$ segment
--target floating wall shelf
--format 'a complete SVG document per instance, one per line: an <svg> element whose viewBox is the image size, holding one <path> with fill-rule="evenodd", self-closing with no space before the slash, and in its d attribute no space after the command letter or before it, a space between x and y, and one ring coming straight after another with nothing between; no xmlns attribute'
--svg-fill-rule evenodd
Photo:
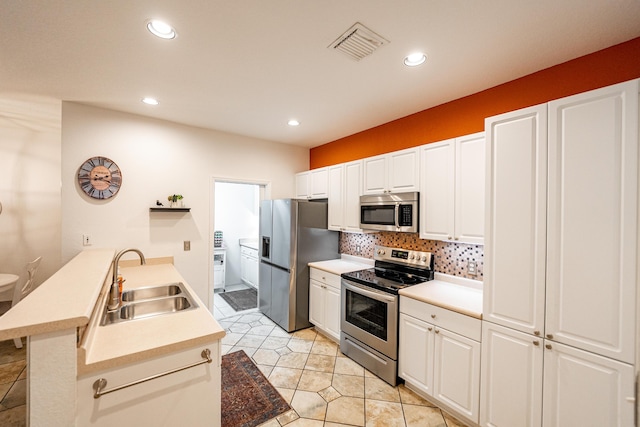
<svg viewBox="0 0 640 427"><path fill-rule="evenodd" d="M168 208L156 207L152 207L148 209L151 211L149 212L190 212L190 208Z"/></svg>

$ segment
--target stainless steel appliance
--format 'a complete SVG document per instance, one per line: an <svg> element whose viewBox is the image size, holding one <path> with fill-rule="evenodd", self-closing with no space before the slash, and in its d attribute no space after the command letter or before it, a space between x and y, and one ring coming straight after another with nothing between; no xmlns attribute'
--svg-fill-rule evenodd
<svg viewBox="0 0 640 427"><path fill-rule="evenodd" d="M259 300L259 310L288 332L312 326L309 322L309 262L326 260L339 258L339 233L327 230L327 203L290 199L266 200L261 203L260 220L260 232L261 238L258 294Z"/></svg>
<svg viewBox="0 0 640 427"><path fill-rule="evenodd" d="M405 193L388 193L377 195L370 195L360 196L360 227L363 229L387 231L400 232L410 232L417 233L419 229L419 192L407 192Z"/></svg>
<svg viewBox="0 0 640 427"><path fill-rule="evenodd" d="M342 274L341 305L341 333L340 348L341 352L392 385L397 385L398 335L399 301L398 290L434 279L434 259L431 253L376 246L374 253L374 268Z"/></svg>

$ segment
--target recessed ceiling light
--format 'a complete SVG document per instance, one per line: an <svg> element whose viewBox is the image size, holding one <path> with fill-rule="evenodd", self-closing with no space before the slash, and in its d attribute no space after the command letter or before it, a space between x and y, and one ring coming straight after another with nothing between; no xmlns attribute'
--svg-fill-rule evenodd
<svg viewBox="0 0 640 427"><path fill-rule="evenodd" d="M162 21L156 20L151 20L147 22L147 28L150 32L158 37L165 39L172 39L176 37L176 32L173 27L166 23Z"/></svg>
<svg viewBox="0 0 640 427"><path fill-rule="evenodd" d="M426 61L426 55L421 52L417 52L419 53L414 53L407 56L404 60L404 64L411 67L420 65Z"/></svg>
<svg viewBox="0 0 640 427"><path fill-rule="evenodd" d="M142 99L142 102L149 105L158 105L159 103L159 101L157 99L149 97L146 97Z"/></svg>
<svg viewBox="0 0 640 427"><path fill-rule="evenodd" d="M288 121L288 125L291 126L297 126L301 123L298 120L292 119Z"/></svg>

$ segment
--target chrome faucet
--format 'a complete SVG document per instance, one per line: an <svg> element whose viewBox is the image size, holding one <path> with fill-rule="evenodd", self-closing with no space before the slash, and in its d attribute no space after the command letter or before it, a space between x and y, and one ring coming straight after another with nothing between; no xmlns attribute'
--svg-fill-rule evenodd
<svg viewBox="0 0 640 427"><path fill-rule="evenodd" d="M141 261L141 265L147 264L145 258L143 254L140 250L131 248L129 249L124 249L117 253L113 261L113 277L111 286L109 296L107 307L108 310L116 310L120 306L121 300L120 302L121 297L117 280L117 276L118 266L121 256L128 252L134 252L138 254Z"/></svg>

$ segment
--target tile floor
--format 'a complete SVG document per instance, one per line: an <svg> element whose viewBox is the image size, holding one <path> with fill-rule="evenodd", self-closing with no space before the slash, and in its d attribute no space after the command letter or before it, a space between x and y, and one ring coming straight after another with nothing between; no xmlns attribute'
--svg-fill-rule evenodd
<svg viewBox="0 0 640 427"><path fill-rule="evenodd" d="M461 427L465 425L442 411L434 405L418 396L403 385L393 388L342 354L337 344L310 328L289 334L256 310L249 310L217 321L228 331L222 343L223 354L242 349L248 354L291 406L292 410L263 424L262 427L333 427L346 426L389 427Z"/></svg>
<svg viewBox="0 0 640 427"><path fill-rule="evenodd" d="M223 298L219 297L219 293L223 290L215 290L214 301L214 318L218 319L222 319L236 314L236 312ZM249 286L243 283L241 284L228 285L224 288L226 292L245 289L249 288Z"/></svg>
<svg viewBox="0 0 640 427"><path fill-rule="evenodd" d="M26 340L22 339L24 344L22 349L16 349L13 340L3 341L0 342L0 426L10 427L26 426Z"/></svg>

